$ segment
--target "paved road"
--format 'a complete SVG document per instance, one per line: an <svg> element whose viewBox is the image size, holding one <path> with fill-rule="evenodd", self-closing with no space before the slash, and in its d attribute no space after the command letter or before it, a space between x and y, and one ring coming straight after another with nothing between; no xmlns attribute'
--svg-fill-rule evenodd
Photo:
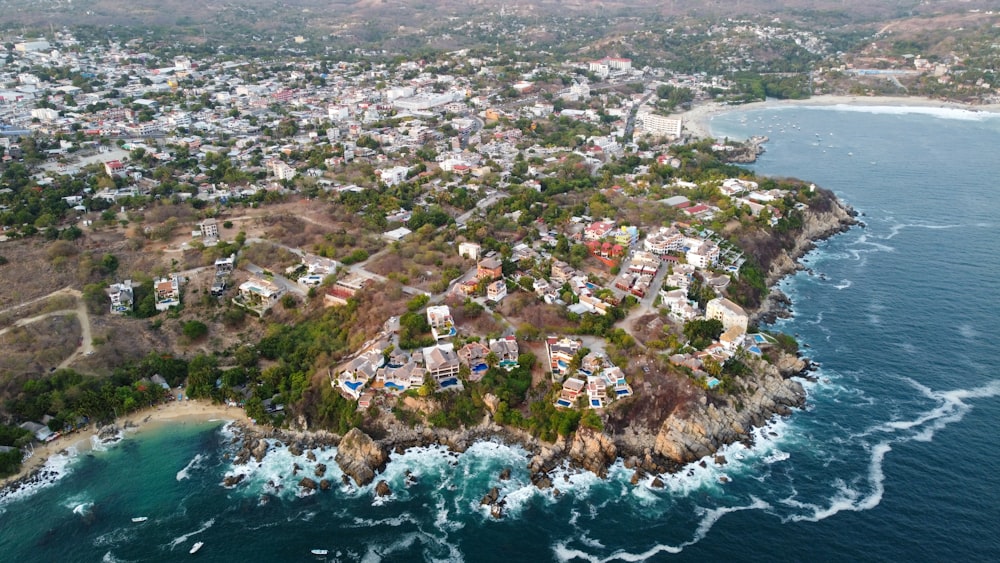
<svg viewBox="0 0 1000 563"><path fill-rule="evenodd" d="M304 298L308 292L298 284L279 274L271 272L271 280L277 285L283 288L287 292L292 292ZM264 269L252 263L247 263L244 268L254 274L264 277Z"/></svg>

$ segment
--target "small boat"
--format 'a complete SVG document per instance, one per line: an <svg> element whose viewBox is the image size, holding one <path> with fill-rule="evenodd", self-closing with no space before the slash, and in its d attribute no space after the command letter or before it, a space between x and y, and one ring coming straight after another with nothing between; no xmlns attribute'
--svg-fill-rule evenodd
<svg viewBox="0 0 1000 563"><path fill-rule="evenodd" d="M324 556L328 554L330 552L326 549L312 549L311 552L314 555L320 556Z"/></svg>
<svg viewBox="0 0 1000 563"><path fill-rule="evenodd" d="M194 554L199 551L204 544L204 542L199 541L194 544L189 551L190 554Z"/></svg>
<svg viewBox="0 0 1000 563"><path fill-rule="evenodd" d="M139 523L144 522L148 520L148 517L144 516L139 516L141 517L134 517L130 520L134 523Z"/></svg>

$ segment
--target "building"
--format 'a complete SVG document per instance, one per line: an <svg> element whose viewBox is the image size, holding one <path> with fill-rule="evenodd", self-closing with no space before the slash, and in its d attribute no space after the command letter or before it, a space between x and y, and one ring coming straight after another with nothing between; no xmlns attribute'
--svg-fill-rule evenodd
<svg viewBox="0 0 1000 563"><path fill-rule="evenodd" d="M444 304L439 306L431 306L427 307L426 312L428 323L431 327L431 332L436 341L455 336L457 333L453 318L450 313L450 308Z"/></svg>
<svg viewBox="0 0 1000 563"><path fill-rule="evenodd" d="M490 340L489 345L490 351L496 355L498 359L498 366L509 371L519 366L519 347L515 337L511 334L503 338L494 340Z"/></svg>
<svg viewBox="0 0 1000 563"><path fill-rule="evenodd" d="M721 321L725 331L737 326L744 334L748 328L749 317L743 308L722 296L709 301L706 306L706 319L716 319Z"/></svg>
<svg viewBox="0 0 1000 563"><path fill-rule="evenodd" d="M674 227L662 227L660 230L647 236L644 242L644 248L648 251L656 255L661 256L673 252L681 252L685 245L685 237L679 230Z"/></svg>
<svg viewBox="0 0 1000 563"><path fill-rule="evenodd" d="M104 167L107 174L111 176L122 173L125 168L124 164L119 160L115 159L104 163Z"/></svg>
<svg viewBox="0 0 1000 563"><path fill-rule="evenodd" d="M165 311L169 309L180 305L180 281L177 274L172 274L167 278L159 278L154 281L155 307L157 311Z"/></svg>
<svg viewBox="0 0 1000 563"><path fill-rule="evenodd" d="M257 313L261 316L272 306L277 302L284 292L282 288L273 282L253 275L251 278L239 286L239 294L234 300L235 304L245 307Z"/></svg>
<svg viewBox="0 0 1000 563"><path fill-rule="evenodd" d="M567 375L570 364L574 357L582 348L582 341L578 340L573 340L566 337L560 338L551 336L546 339L546 350L549 361L550 369L554 381L560 381Z"/></svg>
<svg viewBox="0 0 1000 563"><path fill-rule="evenodd" d="M402 166L396 166L391 168L376 170L375 173L384 184L391 187L404 181L409 173L409 168Z"/></svg>
<svg viewBox="0 0 1000 563"><path fill-rule="evenodd" d="M281 181L286 180L290 180L295 177L297 172L294 168L283 161L276 159L268 161L267 166L277 180Z"/></svg>
<svg viewBox="0 0 1000 563"><path fill-rule="evenodd" d="M134 294L131 280L126 280L120 283L113 284L109 287L108 292L111 301L110 312L118 314L126 314L132 311L134 306Z"/></svg>
<svg viewBox="0 0 1000 563"><path fill-rule="evenodd" d="M355 295L370 283L368 279L358 274L352 274L345 278L337 281L334 285L329 288L324 296L324 306L340 306L347 305L349 299Z"/></svg>
<svg viewBox="0 0 1000 563"><path fill-rule="evenodd" d="M491 351L488 347L480 342L470 342L461 348L458 352L459 360L470 368L470 381L477 381L482 378L488 369L487 357Z"/></svg>
<svg viewBox="0 0 1000 563"><path fill-rule="evenodd" d="M477 278L480 279L496 280L502 277L502 261L494 257L490 257L482 260L477 263Z"/></svg>
<svg viewBox="0 0 1000 563"><path fill-rule="evenodd" d="M487 286L486 291L487 299L497 303L507 296L507 286L505 280L501 279L490 282Z"/></svg>
<svg viewBox="0 0 1000 563"><path fill-rule="evenodd" d="M198 225L201 233L202 239L205 241L217 241L219 238L219 229L217 221L213 218L209 218Z"/></svg>
<svg viewBox="0 0 1000 563"><path fill-rule="evenodd" d="M637 128L647 135L657 137L679 138L682 133L682 119L667 117L646 112L640 112L637 116Z"/></svg>
<svg viewBox="0 0 1000 563"><path fill-rule="evenodd" d="M381 354L363 354L349 362L331 383L335 388L353 399L358 400L368 382L375 378L377 370L382 367L384 360Z"/></svg>
<svg viewBox="0 0 1000 563"><path fill-rule="evenodd" d="M443 390L452 387L461 388L458 376L460 365L459 359L452 343L446 343L424 348L422 352L427 374L433 378Z"/></svg>
<svg viewBox="0 0 1000 563"><path fill-rule="evenodd" d="M481 247L478 243L470 242L460 242L458 248L459 255L468 258L475 260L478 260L481 251Z"/></svg>

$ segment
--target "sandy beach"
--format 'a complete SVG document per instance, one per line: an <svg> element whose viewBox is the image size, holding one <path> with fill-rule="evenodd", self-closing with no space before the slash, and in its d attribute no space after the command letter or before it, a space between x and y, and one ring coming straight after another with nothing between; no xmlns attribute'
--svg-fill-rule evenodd
<svg viewBox="0 0 1000 563"><path fill-rule="evenodd" d="M150 408L141 410L119 419L114 423L120 428L128 428L127 437L168 424L191 422L202 422L216 419L251 423L242 408L215 404L201 400L185 400L183 401L172 401ZM36 472L54 455L65 452L69 448L74 448L78 453L90 450L99 429L91 425L85 429L59 438L49 443L35 446L33 455L22 462L21 470L16 474L0 480L0 490Z"/></svg>
<svg viewBox="0 0 1000 563"><path fill-rule="evenodd" d="M710 130L710 122L715 116L730 112L793 106L830 106L839 105L893 107L922 107L945 108L1000 113L1000 105L972 105L921 97L842 96L838 95L821 95L802 100L771 100L739 105L730 105L713 102L700 103L687 112L677 114L683 121L683 127L686 132L697 138L711 137Z"/></svg>

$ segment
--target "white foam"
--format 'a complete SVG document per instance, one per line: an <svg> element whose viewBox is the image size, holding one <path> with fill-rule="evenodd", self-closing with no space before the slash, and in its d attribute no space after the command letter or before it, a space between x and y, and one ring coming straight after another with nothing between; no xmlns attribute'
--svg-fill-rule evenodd
<svg viewBox="0 0 1000 563"><path fill-rule="evenodd" d="M179 545L187 541L191 537L202 533L206 531L214 525L215 519L214 518L202 523L200 528L192 532L174 538L167 546L172 550Z"/></svg>
<svg viewBox="0 0 1000 563"><path fill-rule="evenodd" d="M72 466L77 457L78 453L75 447L71 446L64 451L51 456L46 461L37 471L36 475L15 490L8 488L0 490L0 507L10 502L26 498L38 491L54 484L61 479L72 472Z"/></svg>
<svg viewBox="0 0 1000 563"><path fill-rule="evenodd" d="M202 461L206 460L205 456L199 453L181 470L176 473L176 481L181 481L190 478L190 470L197 469L202 467Z"/></svg>
<svg viewBox="0 0 1000 563"><path fill-rule="evenodd" d="M318 481L315 472L319 464L326 465L326 472L322 478L334 483L340 482L343 474L335 460L336 448L314 449L315 461L311 461L304 455L294 456L286 445L277 448L275 441L269 441L267 451L262 461L258 462L252 458L242 465L231 463L223 478L243 475L244 479L232 488L244 491L249 495L258 496L264 493L287 498L311 496L312 492L299 486L299 482L306 476ZM293 475L294 465L298 465L301 469Z"/></svg>

